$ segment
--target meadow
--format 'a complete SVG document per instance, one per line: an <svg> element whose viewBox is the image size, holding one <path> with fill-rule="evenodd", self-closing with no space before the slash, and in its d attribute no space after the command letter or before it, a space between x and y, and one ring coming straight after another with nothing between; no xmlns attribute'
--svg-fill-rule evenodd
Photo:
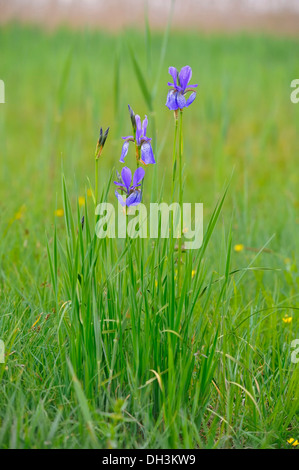
<svg viewBox="0 0 299 470"><path fill-rule="evenodd" d="M201 35L195 32L175 32L127 31L117 34L61 29L48 33L32 27L13 25L0 28L1 79L5 82L5 104L0 104L0 232L0 337L5 343L5 363L0 365L0 448L295 448L298 437L298 364L291 361L292 341L299 337L298 206L299 105L290 101L290 82L299 76L299 40L258 35ZM181 67L188 64L193 68L192 83L199 83L196 100L184 111L183 140L176 145L176 157L182 151L182 163L176 174L184 187L184 201L204 203L204 240L201 249L184 252L169 240L99 240L94 234L95 149L100 127L111 129L98 162L98 199L118 204L114 194L115 170L121 171L122 137L132 134L128 105L143 118L147 114L156 164L147 166L143 192L144 203L172 200L174 114L165 107L169 66ZM124 161L134 170L135 158L132 147Z"/></svg>

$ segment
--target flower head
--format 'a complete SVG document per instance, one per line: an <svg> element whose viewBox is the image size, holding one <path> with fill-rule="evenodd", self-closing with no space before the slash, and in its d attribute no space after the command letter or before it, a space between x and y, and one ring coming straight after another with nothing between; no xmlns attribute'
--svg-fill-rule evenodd
<svg viewBox="0 0 299 470"><path fill-rule="evenodd" d="M104 146L109 132L109 126L104 133L103 135L103 133L102 126L100 129L100 133L96 148L95 157L97 159L100 157Z"/></svg>
<svg viewBox="0 0 299 470"><path fill-rule="evenodd" d="M78 203L80 207L84 206L85 204L85 197L83 196L79 196L78 199Z"/></svg>
<svg viewBox="0 0 299 470"><path fill-rule="evenodd" d="M136 129L136 125L135 114L133 110L130 106L129 104L128 106L129 112L133 130L135 133Z"/></svg>
<svg viewBox="0 0 299 470"><path fill-rule="evenodd" d="M299 445L299 442L296 438L296 440L293 438L291 438L287 440L288 443L295 447Z"/></svg>
<svg viewBox="0 0 299 470"><path fill-rule="evenodd" d="M244 245L242 244L236 244L234 247L235 252L240 252L244 250Z"/></svg>
<svg viewBox="0 0 299 470"><path fill-rule="evenodd" d="M62 209L57 209L57 211L56 209L54 213L55 215L55 216L59 217L63 217L64 213L64 210Z"/></svg>
<svg viewBox="0 0 299 470"><path fill-rule="evenodd" d="M128 152L129 142L135 142L136 146L138 150L138 157L143 164L147 165L156 163L153 153L152 147L150 143L152 139L146 136L148 120L146 115L141 125L141 120L139 115L135 115L133 111L129 106L130 115L133 128L134 132L134 136L129 136L123 137L124 141L125 141L122 147L122 151L120 159L120 163L124 163L124 159Z"/></svg>
<svg viewBox="0 0 299 470"><path fill-rule="evenodd" d="M118 187L118 189L125 193L126 197L125 201L123 197L116 189L115 194L118 200L122 206L134 206L138 205L141 201L142 196L140 188L141 182L144 178L145 172L143 168L137 168L133 176L133 185L132 182L132 175L131 171L127 166L122 169L121 175L118 174L118 181L113 181Z"/></svg>
<svg viewBox="0 0 299 470"><path fill-rule="evenodd" d="M197 84L193 85L187 85L191 79L192 75L192 70L190 66L184 66L179 73L175 67L169 67L169 74L172 76L173 82L168 82L168 84L171 88L168 93L167 97L166 106L171 110L175 111L182 108L187 107L195 100L196 94L194 89L198 86ZM190 92L191 93L186 101L185 95Z"/></svg>

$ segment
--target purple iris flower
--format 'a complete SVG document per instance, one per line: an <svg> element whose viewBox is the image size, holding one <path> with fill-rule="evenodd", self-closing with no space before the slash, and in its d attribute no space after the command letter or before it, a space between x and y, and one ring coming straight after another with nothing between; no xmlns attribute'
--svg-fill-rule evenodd
<svg viewBox="0 0 299 470"><path fill-rule="evenodd" d="M168 85L173 88L169 91L167 97L166 106L171 110L175 111L182 108L187 107L195 100L196 92L192 89L197 87L199 85L187 85L191 79L192 75L192 70L190 66L184 66L179 73L175 67L169 67L169 73L173 79L173 83L168 81ZM185 96L188 92L192 92L186 101Z"/></svg>
<svg viewBox="0 0 299 470"><path fill-rule="evenodd" d="M126 196L126 200L124 200L122 194L121 196L116 189L115 194L118 200L122 206L134 206L138 205L141 201L142 197L141 191L139 188L144 177L145 173L144 169L141 167L137 168L134 174L133 179L133 185L132 182L132 175L131 171L128 167L124 167L121 172L121 178L119 174L119 181L115 181L114 184L116 184L120 190L124 192Z"/></svg>
<svg viewBox="0 0 299 470"><path fill-rule="evenodd" d="M140 161L146 165L151 164L156 164L155 159L153 153L152 147L150 143L152 139L146 136L148 120L146 115L141 126L141 120L139 115L135 115L135 119L136 127L135 137L131 136L123 137L125 141L123 145L122 150L120 162L124 163L124 159L128 152L129 142L136 142L137 147L140 149Z"/></svg>

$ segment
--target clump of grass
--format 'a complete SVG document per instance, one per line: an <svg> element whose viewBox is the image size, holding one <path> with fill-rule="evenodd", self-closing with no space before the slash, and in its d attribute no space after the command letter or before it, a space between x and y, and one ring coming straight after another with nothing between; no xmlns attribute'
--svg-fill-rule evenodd
<svg viewBox="0 0 299 470"><path fill-rule="evenodd" d="M71 385L68 361L76 384L81 383L81 388L76 387L79 403L83 405L82 414L86 420L86 400L93 409L110 410L113 397L123 399L129 416L139 416L142 409L149 408L152 426L167 434L170 445L175 445L180 440L182 414L199 429L213 388L213 379L218 363L216 348L219 335L217 330L209 331L206 313L208 306L204 291L211 292L212 280L206 276L204 257L224 201L224 196L218 203L209 222L202 248L194 253L176 249L172 239L126 239L121 244L110 238L99 239L96 235L94 218L90 217L87 200L83 211L77 205L77 214L74 220L64 177L62 183L66 233L61 241L55 228L53 240L53 254L48 247L52 284L54 289L60 358L66 389ZM102 191L100 202L104 202L111 184L111 177ZM222 301L228 274L224 280L218 303ZM181 276L178 280L178 265L181 269Z"/></svg>

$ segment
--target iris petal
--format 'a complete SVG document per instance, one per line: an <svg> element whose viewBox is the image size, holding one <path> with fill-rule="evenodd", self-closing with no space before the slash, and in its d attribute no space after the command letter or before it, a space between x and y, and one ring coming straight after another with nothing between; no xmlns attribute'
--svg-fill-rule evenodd
<svg viewBox="0 0 299 470"><path fill-rule="evenodd" d="M180 93L177 93L176 96L177 107L180 109L184 108L186 105L186 100L184 96Z"/></svg>
<svg viewBox="0 0 299 470"><path fill-rule="evenodd" d="M148 120L146 115L145 114L145 119L143 120L142 127L142 135L145 136L146 136L146 133L148 124Z"/></svg>
<svg viewBox="0 0 299 470"><path fill-rule="evenodd" d="M126 203L123 198L118 192L116 189L115 194L115 195L120 203L123 207L127 204Z"/></svg>
<svg viewBox="0 0 299 470"><path fill-rule="evenodd" d="M140 145L140 141L142 133L141 122L140 116L139 115L135 115L136 129L136 140L138 145Z"/></svg>
<svg viewBox="0 0 299 470"><path fill-rule="evenodd" d="M185 106L187 107L194 101L196 97L196 93L194 91L188 98L186 102L186 105Z"/></svg>
<svg viewBox="0 0 299 470"><path fill-rule="evenodd" d="M153 151L150 143L148 142L144 142L141 147L141 159L146 165L149 164L154 164L156 163L155 160L153 153Z"/></svg>
<svg viewBox="0 0 299 470"><path fill-rule="evenodd" d="M124 163L124 159L126 156L128 152L129 142L127 141L125 141L122 147L121 157L120 158L120 162Z"/></svg>
<svg viewBox="0 0 299 470"><path fill-rule="evenodd" d="M114 180L114 184L120 187L121 188L122 188L125 187L123 188L127 187L123 184L119 182L115 181Z"/></svg>
<svg viewBox="0 0 299 470"><path fill-rule="evenodd" d="M176 99L176 95L177 93L172 90L170 90L167 95L166 107L167 106L170 110L174 110L173 111L178 109L178 107Z"/></svg>
<svg viewBox="0 0 299 470"><path fill-rule="evenodd" d="M190 66L186 66L182 68L179 74L179 78L180 84L183 90L185 90L187 86L187 85L190 80L192 76L192 70Z"/></svg>
<svg viewBox="0 0 299 470"><path fill-rule="evenodd" d="M169 67L169 73L172 77L173 78L173 82L174 86L176 86L177 80L177 75L178 73L176 68L174 67Z"/></svg>
<svg viewBox="0 0 299 470"><path fill-rule="evenodd" d="M127 190L128 192L131 184L132 179L132 175L131 171L128 167L124 167L122 170L121 175L124 185L125 184Z"/></svg>
<svg viewBox="0 0 299 470"><path fill-rule="evenodd" d="M141 201L142 196L140 191L134 191L126 200L126 204L129 208L129 206L134 206L138 205Z"/></svg>
<svg viewBox="0 0 299 470"><path fill-rule="evenodd" d="M133 184L134 188L136 186L143 180L145 173L144 169L142 167L138 167L140 168L137 168L134 174L133 179Z"/></svg>
<svg viewBox="0 0 299 470"><path fill-rule="evenodd" d="M132 140L133 142L134 138L133 136L125 136L127 137L122 137L123 140Z"/></svg>

